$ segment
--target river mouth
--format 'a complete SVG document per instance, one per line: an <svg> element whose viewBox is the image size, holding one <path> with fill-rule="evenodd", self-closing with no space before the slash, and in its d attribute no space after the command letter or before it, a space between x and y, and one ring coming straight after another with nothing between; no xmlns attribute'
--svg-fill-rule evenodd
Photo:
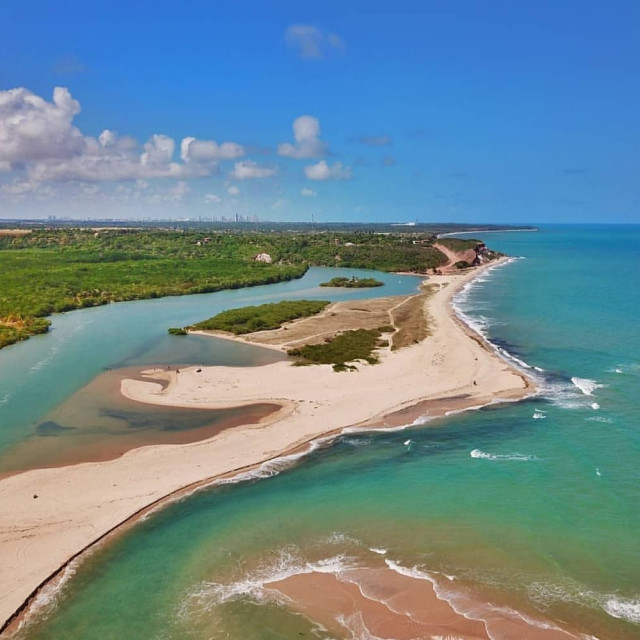
<svg viewBox="0 0 640 640"><path fill-rule="evenodd" d="M89 462L112 460L131 450L150 445L180 445L208 439L227 429L240 425L257 424L280 409L280 405L273 403L259 403L247 406L215 410L157 406L140 403L124 397L120 392L120 383L123 378L143 379L140 373L149 367L128 367L102 373L47 414L35 426L35 433L16 445L0 459L0 477L36 468L57 467Z"/></svg>

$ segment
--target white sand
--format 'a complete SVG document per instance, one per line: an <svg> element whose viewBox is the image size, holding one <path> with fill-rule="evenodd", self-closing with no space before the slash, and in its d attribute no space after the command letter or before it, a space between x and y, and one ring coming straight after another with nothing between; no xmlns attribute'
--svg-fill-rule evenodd
<svg viewBox="0 0 640 640"><path fill-rule="evenodd" d="M380 365L360 365L358 373L335 373L330 366L293 367L287 361L253 368L206 367L198 374L195 367L168 374L171 382L164 392L158 383L129 380L122 381L122 393L133 399L160 405L217 408L266 401L283 403L283 409L263 424L230 429L206 441L184 445L151 446L134 450L113 461L82 464L69 467L29 471L0 481L0 625L14 614L34 590L74 556L141 509L170 494L194 483L250 466L279 455L325 433L370 420L426 400L468 393L467 406L484 404L497 398L514 399L531 392L522 376L510 368L454 318L449 304L455 291L479 272L438 277L430 282L440 283L441 289L426 302L435 328L433 335L421 343L394 353L384 353Z"/></svg>

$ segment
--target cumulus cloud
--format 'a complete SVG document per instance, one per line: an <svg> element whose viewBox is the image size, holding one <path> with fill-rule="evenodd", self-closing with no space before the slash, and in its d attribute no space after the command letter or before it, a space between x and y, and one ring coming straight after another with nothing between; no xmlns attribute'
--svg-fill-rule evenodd
<svg viewBox="0 0 640 640"><path fill-rule="evenodd" d="M308 179L320 181L333 180L347 180L353 177L352 171L350 167L345 166L340 162L336 162L329 166L326 161L322 160L316 164L305 167L305 174Z"/></svg>
<svg viewBox="0 0 640 640"><path fill-rule="evenodd" d="M327 151L327 144L319 139L320 133L320 127L319 120L312 116L304 115L295 119L293 123L293 128L295 144L285 143L278 145L278 155L297 159L304 158L317 158L326 155Z"/></svg>
<svg viewBox="0 0 640 640"><path fill-rule="evenodd" d="M388 146L392 144L392 141L389 135L372 136L359 136L359 142L364 145L369 146Z"/></svg>
<svg viewBox="0 0 640 640"><path fill-rule="evenodd" d="M269 177L276 174L276 169L262 166L251 160L236 162L233 170L230 175L231 178L238 180L255 179Z"/></svg>
<svg viewBox="0 0 640 640"><path fill-rule="evenodd" d="M240 191L238 187L234 185L229 185L227 188L227 193L233 196L239 195Z"/></svg>
<svg viewBox="0 0 640 640"><path fill-rule="evenodd" d="M192 162L209 163L214 163L219 160L240 158L245 154L245 150L241 145L231 142L227 142L220 144L212 140L198 140L193 137L185 137L181 143L181 158L186 163Z"/></svg>
<svg viewBox="0 0 640 640"><path fill-rule="evenodd" d="M321 59L333 54L333 55L343 53L345 49L345 45L342 39L336 33L328 33L312 25L296 24L288 27L285 33L285 41L292 51L299 57L305 59Z"/></svg>
<svg viewBox="0 0 640 640"><path fill-rule="evenodd" d="M300 194L304 197L316 197L318 193L311 189L307 188L302 188L300 192Z"/></svg>
<svg viewBox="0 0 640 640"><path fill-rule="evenodd" d="M72 120L80 111L80 105L65 88L55 87L53 94L53 102L48 102L24 88L18 88L0 92L0 162L7 163L13 168L17 168L26 163L44 160L69 158L81 153L87 148L82 133L71 124Z"/></svg>
<svg viewBox="0 0 640 640"><path fill-rule="evenodd" d="M205 203L210 204L217 204L222 202L221 198L215 194L207 193L209 194L205 194L204 199Z"/></svg>
<svg viewBox="0 0 640 640"><path fill-rule="evenodd" d="M217 171L219 161L242 157L245 152L241 145L231 142L218 143L212 140L199 140L192 137L184 138L180 145L182 163L175 161L176 143L170 136L154 134L142 147L131 137L121 136L107 128L96 138L85 136L73 123L73 119L80 111L80 105L66 88L55 87L51 103L22 87L0 92L0 171L24 170L29 181L38 182L75 180L89 182L135 180L158 178L182 179L207 176Z"/></svg>

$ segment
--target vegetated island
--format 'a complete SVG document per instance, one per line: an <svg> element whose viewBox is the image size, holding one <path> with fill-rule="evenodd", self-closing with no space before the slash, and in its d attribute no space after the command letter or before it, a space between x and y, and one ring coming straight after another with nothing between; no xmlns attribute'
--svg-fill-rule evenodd
<svg viewBox="0 0 640 640"><path fill-rule="evenodd" d="M316 314L323 310L329 303L329 301L307 300L288 300L275 303L270 303L254 306L248 306L224 311L206 320L197 323L187 328L193 330L216 330L229 332L238 335L254 332L279 328L284 324L296 319L308 317Z"/></svg>
<svg viewBox="0 0 640 640"><path fill-rule="evenodd" d="M328 282L320 283L320 287L358 288L370 288L382 286L385 284L384 283L374 278L361 278L354 276L350 277L335 277L328 281Z"/></svg>
<svg viewBox="0 0 640 640"><path fill-rule="evenodd" d="M236 335L252 334L255 341L260 342L259 332L270 331L272 338L276 329L290 330L283 325L292 321L317 315L329 305L329 301L298 300L278 302L226 310L208 319L184 328L169 328L169 333L176 335L185 335L190 331L220 331ZM324 332L325 336L322 342L306 344L286 350L287 354L296 358L297 365L316 364L332 364L335 371L358 370L354 364L346 364L360 359L372 365L379 361L375 352L377 348L389 346L389 341L381 339L383 333L395 332L395 326L386 325L375 328L362 328L342 331ZM342 305L332 305L331 316L343 315L350 302ZM363 306L381 305L377 300L357 303L361 312ZM305 324L309 337L313 339L315 330L312 325ZM392 301L395 305L396 298L387 298L386 301ZM402 300L408 296L399 296Z"/></svg>
<svg viewBox="0 0 640 640"><path fill-rule="evenodd" d="M431 278L428 288L414 295L335 303L314 314L274 329L238 335L228 333L228 338L287 351L334 341L348 331L391 329L383 335L388 344L375 346L376 367L357 359L346 364L358 366L357 383L345 388L345 374L336 373L331 365L295 367L285 360L258 367L191 367L169 370L164 367L143 371L138 379L127 377L120 382L121 393L127 398L147 404L214 409L252 405L265 399L282 407L258 425L239 426L224 431L206 441L174 446L147 446L110 461L28 471L0 480L0 517L5 533L0 545L0 626L37 595L39 587L62 571L68 562L122 523L172 498L221 476L236 474L288 453L307 450L315 439L339 434L347 427L375 428L409 424L422 415L433 417L468 407L523 397L533 391L526 378L510 367L454 316L450 306L452 296L484 268L460 272L445 258L442 268L451 272Z"/></svg>
<svg viewBox="0 0 640 640"><path fill-rule="evenodd" d="M201 293L279 282L302 277L309 266L335 266L421 274L444 271L451 262L446 250L453 242L470 250L481 244L479 240L438 239L437 233L449 230L467 230L464 226L440 225L398 227L391 225L328 225L324 227L305 225L232 226L198 225L164 228L80 224L56 226L34 222L17 228L0 229L0 269L3 279L0 291L0 348L48 330L50 314L122 301ZM471 263L479 256L468 252Z"/></svg>

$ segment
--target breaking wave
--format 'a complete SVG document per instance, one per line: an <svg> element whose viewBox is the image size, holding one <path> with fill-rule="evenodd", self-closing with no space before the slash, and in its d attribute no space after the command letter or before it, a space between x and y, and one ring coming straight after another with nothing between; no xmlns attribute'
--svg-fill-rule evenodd
<svg viewBox="0 0 640 640"><path fill-rule="evenodd" d="M534 602L546 607L558 602L565 602L601 609L614 618L622 619L635 624L640 624L640 599L625 597L615 594L606 594L582 588L579 584L570 583L566 584L552 584L536 582L530 585L528 589L529 595Z"/></svg>
<svg viewBox="0 0 640 640"><path fill-rule="evenodd" d="M604 387L605 385L600 384L593 380L577 377L572 377L571 380L574 386L578 388L584 395L591 396L596 389Z"/></svg>
<svg viewBox="0 0 640 640"><path fill-rule="evenodd" d="M478 449L473 449L470 453L470 457L478 459L483 459L495 461L535 461L539 459L536 456L517 453L507 454L492 454L484 452Z"/></svg>

